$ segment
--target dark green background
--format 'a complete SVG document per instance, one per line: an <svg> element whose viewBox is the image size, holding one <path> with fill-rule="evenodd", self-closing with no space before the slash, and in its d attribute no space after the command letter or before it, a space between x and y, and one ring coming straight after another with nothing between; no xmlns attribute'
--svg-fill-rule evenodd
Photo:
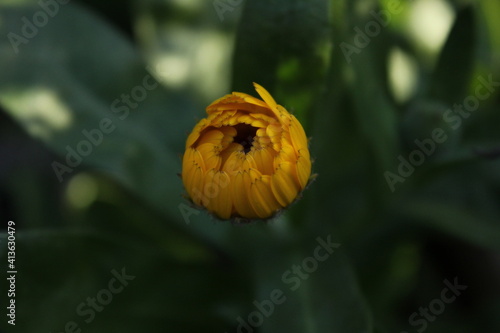
<svg viewBox="0 0 500 333"><path fill-rule="evenodd" d="M363 31L374 19L370 11L388 10L391 1L359 0L276 0L218 1L230 7L220 19L213 1L77 1L59 6L58 12L15 54L7 34L21 32L24 16L30 20L42 8L34 1L0 1L0 218L2 229L0 255L1 332L63 332L68 322L75 321L83 332L237 332L238 317L246 318L256 309L253 302L268 300L273 289L282 289L287 299L254 332L415 332L424 326L410 323L408 317L441 296L445 279L469 286L424 328L426 332L500 332L500 95L496 89L454 130L442 115L476 91L482 77L500 81L500 3L495 0L443 0L455 17L443 46L434 53L417 44L405 25L415 5L435 0L396 1L402 10L347 62L341 44L355 45L356 27ZM251 93L254 80L268 89L278 102L297 115L308 133L317 179L304 193L302 199L274 221L237 225L213 219L205 213L189 211L179 175L185 139L208 103L233 90ZM54 161L65 163L67 145L74 148L85 138L81 131L98 128L101 119L110 118L114 128L88 156L59 182L52 167ZM400 155L407 159L417 148L414 141L430 138L434 129L443 129L448 138L392 192L383 174L387 171L397 173ZM318 238L329 238L341 246L293 291L281 275L313 254ZM99 293L122 267L135 278L87 323L76 311L80 303ZM389 75L391 54L396 48L414 61L415 88L403 101L394 94ZM16 327L7 324L7 268L6 223L16 221ZM113 112L112 102L141 85L148 74L162 82L127 114ZM157 73L159 69L189 74L185 81L175 83ZM177 59L172 68L158 67L161 59Z"/></svg>

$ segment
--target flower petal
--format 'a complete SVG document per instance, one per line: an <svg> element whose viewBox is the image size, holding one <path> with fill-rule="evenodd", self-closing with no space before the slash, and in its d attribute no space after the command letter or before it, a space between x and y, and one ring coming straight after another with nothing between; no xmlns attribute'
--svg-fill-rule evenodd
<svg viewBox="0 0 500 333"><path fill-rule="evenodd" d="M309 153L307 149L302 149L300 150L299 151L299 156L297 160L297 169L298 179L302 190L306 187L310 177L311 171L311 161L309 155ZM304 154L306 155L301 155Z"/></svg>
<svg viewBox="0 0 500 333"><path fill-rule="evenodd" d="M230 177L232 177L238 172L242 170L244 160L245 160L242 146L238 144L231 144L230 146L236 147L234 146L237 145L241 147L241 150L236 150L231 152L225 161L222 167L222 171L226 172ZM225 150L224 153L226 152Z"/></svg>
<svg viewBox="0 0 500 333"><path fill-rule="evenodd" d="M246 171L250 170L251 169L256 169L257 167L257 166L256 162L253 156L253 154L246 154L244 155L245 159L243 162L242 169Z"/></svg>
<svg viewBox="0 0 500 333"><path fill-rule="evenodd" d="M292 145L283 143L279 154L281 156L279 156L282 160L294 163L297 159L296 151L295 151L293 146Z"/></svg>
<svg viewBox="0 0 500 333"><path fill-rule="evenodd" d="M292 118L290 126L290 134L293 146L294 146L295 150L304 149L308 149L307 137L303 128L299 121L292 115Z"/></svg>
<svg viewBox="0 0 500 333"><path fill-rule="evenodd" d="M291 121L291 117L293 117L283 106L279 105L277 105L278 117L279 122L285 126L289 126Z"/></svg>
<svg viewBox="0 0 500 333"><path fill-rule="evenodd" d="M221 150L227 149L229 145L234 141L234 137L237 135L237 131L234 127L224 126L219 128L219 129L224 135L223 139L221 141Z"/></svg>
<svg viewBox="0 0 500 333"><path fill-rule="evenodd" d="M272 175L274 171L273 161L274 157L274 150L267 148L259 148L261 149L256 149L250 152L253 157L255 161L256 167L262 174L267 175Z"/></svg>
<svg viewBox="0 0 500 333"><path fill-rule="evenodd" d="M238 118L238 122L241 123L250 124L255 120L248 114L243 114Z"/></svg>
<svg viewBox="0 0 500 333"><path fill-rule="evenodd" d="M217 172L214 176L213 181L218 187L219 191L217 196L214 200L214 212L219 218L224 219L229 219L231 215L233 206L233 201L231 195L231 189L230 178L226 172Z"/></svg>
<svg viewBox="0 0 500 333"><path fill-rule="evenodd" d="M253 113L261 113L270 116L275 116L274 112L269 109L269 106L264 103L264 102L244 93L233 92L232 94L223 97L215 101L206 108L207 114L211 114L216 112L232 110L239 110L248 112Z"/></svg>
<svg viewBox="0 0 500 333"><path fill-rule="evenodd" d="M258 84L254 82L253 84L257 92L260 96L270 108L276 116L278 116L277 109L276 111L277 104L273 97L270 94L267 90Z"/></svg>
<svg viewBox="0 0 500 333"><path fill-rule="evenodd" d="M254 120L251 122L251 126L258 128L266 128L268 126L268 122L267 122L263 120L257 119L258 120Z"/></svg>
<svg viewBox="0 0 500 333"><path fill-rule="evenodd" d="M205 171L205 165L201 155L198 151L193 148L187 149L183 158L183 163L184 167L183 169L182 178L184 186L190 197L196 204L200 205L203 198L202 192L203 190L203 178Z"/></svg>
<svg viewBox="0 0 500 333"><path fill-rule="evenodd" d="M281 147L281 142L282 130L283 132L281 125L274 124L270 124L266 129L266 133L268 137L269 137L273 145L273 148L277 151L279 151Z"/></svg>
<svg viewBox="0 0 500 333"><path fill-rule="evenodd" d="M294 178L294 174L296 171L294 170L295 166L288 162L282 162L277 169L275 173L271 178L271 185L272 191L275 197L280 204L285 207L292 203L296 197L299 191L298 186Z"/></svg>
<svg viewBox="0 0 500 333"><path fill-rule="evenodd" d="M199 121L190 134L187 139L185 149L187 149L193 145L198 139L200 137L201 131L206 125L208 123L207 119L203 119Z"/></svg>
<svg viewBox="0 0 500 333"><path fill-rule="evenodd" d="M265 114L259 113L250 113L249 115L254 118L257 119L262 120L268 123L269 124L278 122L276 118L274 117L274 113L271 117Z"/></svg>
<svg viewBox="0 0 500 333"><path fill-rule="evenodd" d="M237 112L238 111L233 109L231 110L225 110L223 111L219 110L208 116L211 118L210 123L210 125L219 128L223 126L225 124L227 124L228 120L229 119L234 116Z"/></svg>
<svg viewBox="0 0 500 333"><path fill-rule="evenodd" d="M238 215L248 218L255 218L259 216L256 213L250 203L248 195L250 191L251 180L248 171L240 171L236 173L231 184L231 193L233 200L235 210Z"/></svg>
<svg viewBox="0 0 500 333"><path fill-rule="evenodd" d="M200 144L209 143L213 144L214 145L220 145L221 142L224 137L224 133L217 129L212 129L210 130L204 131L200 139Z"/></svg>
<svg viewBox="0 0 500 333"><path fill-rule="evenodd" d="M208 211L214 212L214 206L217 200L218 193L219 191L218 186L214 183L213 179L216 172L214 169L210 169L205 173L204 180L203 194L206 198L206 202L204 204Z"/></svg>
<svg viewBox="0 0 500 333"><path fill-rule="evenodd" d="M271 180L271 176L263 176L257 171L252 169L250 172L250 177L255 179L252 183L250 187L250 196L249 194L250 203L257 215L261 218L267 218L271 216L277 212L282 207L277 200L272 192L270 184Z"/></svg>
<svg viewBox="0 0 500 333"><path fill-rule="evenodd" d="M241 98L244 102L258 106L265 108L270 112L269 107L265 102L254 97L245 93L237 92L233 92L232 94Z"/></svg>
<svg viewBox="0 0 500 333"><path fill-rule="evenodd" d="M206 209L223 219L227 219L230 217L232 208L232 202L230 194L230 180L226 173L213 170L207 172L205 176L203 194L206 198Z"/></svg>

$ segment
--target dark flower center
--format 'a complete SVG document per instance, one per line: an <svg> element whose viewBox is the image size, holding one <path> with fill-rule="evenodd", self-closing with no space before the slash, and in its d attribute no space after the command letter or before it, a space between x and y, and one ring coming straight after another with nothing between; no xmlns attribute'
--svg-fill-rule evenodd
<svg viewBox="0 0 500 333"><path fill-rule="evenodd" d="M234 138L234 142L242 145L244 149L245 154L249 152L252 146L254 138L256 135L257 128L247 124L242 123L234 126L234 127L237 131L237 135Z"/></svg>

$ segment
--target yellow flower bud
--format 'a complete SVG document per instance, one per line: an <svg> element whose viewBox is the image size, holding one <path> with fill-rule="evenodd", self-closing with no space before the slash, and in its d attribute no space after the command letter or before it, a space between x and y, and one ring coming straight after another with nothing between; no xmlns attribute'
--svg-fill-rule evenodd
<svg viewBox="0 0 500 333"><path fill-rule="evenodd" d="M252 219L256 218L267 219L292 203L308 183L311 175L311 162L307 138L301 123L282 106L277 104L271 95L261 86L254 83L255 88L263 101L243 93L234 92L215 101L206 108L208 116L200 121L187 138L182 169L182 179L188 195L195 205L203 207L221 219L239 218Z"/></svg>

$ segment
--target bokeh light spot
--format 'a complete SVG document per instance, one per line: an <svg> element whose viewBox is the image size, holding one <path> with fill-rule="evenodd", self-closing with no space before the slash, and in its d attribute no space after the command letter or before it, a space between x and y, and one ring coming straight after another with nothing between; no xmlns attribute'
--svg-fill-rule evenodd
<svg viewBox="0 0 500 333"><path fill-rule="evenodd" d="M423 48L432 53L437 53L443 45L448 35L455 17L454 11L448 3L442 0L421 0L413 2L409 20L409 32L413 37Z"/></svg>
<svg viewBox="0 0 500 333"><path fill-rule="evenodd" d="M98 185L96 180L91 176L85 173L80 173L73 177L69 183L66 192L66 196L68 201L71 206L77 209L83 209L87 207L96 200L98 192Z"/></svg>
<svg viewBox="0 0 500 333"><path fill-rule="evenodd" d="M394 48L390 53L388 59L389 64L388 64L390 88L395 99L399 102L405 102L412 97L415 92L417 85L417 74L418 68L415 60L398 48Z"/></svg>
<svg viewBox="0 0 500 333"><path fill-rule="evenodd" d="M14 91L5 93L2 101L8 109L16 110L18 118L26 125L27 131L32 135L44 139L50 139L54 131L66 129L72 122L72 114L69 108L54 91L44 88L40 88L19 92Z"/></svg>

